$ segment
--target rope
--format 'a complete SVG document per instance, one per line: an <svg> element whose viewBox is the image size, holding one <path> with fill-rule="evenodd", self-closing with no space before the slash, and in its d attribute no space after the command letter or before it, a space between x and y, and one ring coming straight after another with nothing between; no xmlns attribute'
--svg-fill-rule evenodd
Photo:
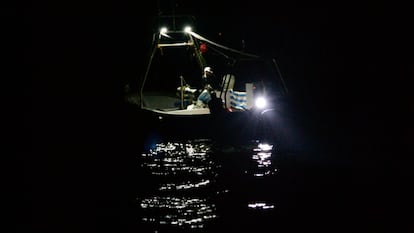
<svg viewBox="0 0 414 233"><path fill-rule="evenodd" d="M261 58L258 56L253 54L247 53L234 49L230 48L214 42L197 34L193 32L189 32L191 35L200 40L204 41L221 48L238 54L249 57L254 58Z"/></svg>

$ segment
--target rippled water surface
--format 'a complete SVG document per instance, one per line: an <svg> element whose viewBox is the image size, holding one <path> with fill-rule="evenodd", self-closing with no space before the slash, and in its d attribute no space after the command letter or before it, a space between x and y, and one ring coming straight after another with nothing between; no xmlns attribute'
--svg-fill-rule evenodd
<svg viewBox="0 0 414 233"><path fill-rule="evenodd" d="M226 228L233 229L243 227L251 227L258 230L265 223L266 218L273 215L279 204L273 188L268 186L269 182L273 182L279 171L275 162L277 155L277 149L275 145L259 141L251 141L248 145L238 146L220 145L211 140L205 139L196 140L156 142L148 150L143 152L139 159L140 165L147 180L145 190L141 195L137 196L137 205L139 205L139 221L150 232L163 232L195 230L203 232L216 231Z"/></svg>

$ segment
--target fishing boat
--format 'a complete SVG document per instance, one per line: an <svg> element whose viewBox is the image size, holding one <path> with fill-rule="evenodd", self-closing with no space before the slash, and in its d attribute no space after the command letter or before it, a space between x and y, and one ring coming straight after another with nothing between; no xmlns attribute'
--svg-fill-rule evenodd
<svg viewBox="0 0 414 233"><path fill-rule="evenodd" d="M157 21L160 28L153 33L148 62L140 82L138 105L143 114L157 120L163 128L168 128L175 132L185 129L194 132L233 130L239 131L252 123L256 124L260 116L275 109L275 99L286 94L287 90L275 59L267 58L222 44L205 37L192 28L190 17L174 17L163 17L164 21ZM198 105L198 97L204 89L200 84L205 69L213 69L215 84L210 91L213 99L205 105ZM173 24L169 23L172 18Z"/></svg>

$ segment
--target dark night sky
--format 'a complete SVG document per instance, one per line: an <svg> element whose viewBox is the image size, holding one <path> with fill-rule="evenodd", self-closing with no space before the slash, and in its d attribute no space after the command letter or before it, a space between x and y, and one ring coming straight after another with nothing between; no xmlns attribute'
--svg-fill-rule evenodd
<svg viewBox="0 0 414 233"><path fill-rule="evenodd" d="M151 33L150 22L160 9L163 14L171 14L171 5L175 2L175 13L195 15L202 34L216 39L218 32L222 33L221 40L239 46L242 39L246 41L247 48L256 53L269 55L277 58L292 90L301 94L324 98L339 91L340 97L349 87L359 95L368 91L382 89L384 84L388 75L394 75L395 69L386 67L396 65L398 59L405 60L403 56L409 53L406 46L410 40L406 28L409 16L384 2L364 2L332 5L319 3L303 4L296 1L292 3L260 1L252 4L235 1L204 1L155 1L146 5L141 2L127 1L122 3L89 1L83 3L69 2L65 3L39 4L33 3L33 8L29 9L25 21L31 31L31 42L24 60L34 67L34 76L43 78L34 89L46 87L47 91L70 94L74 88L84 95L92 91L106 93L106 88L119 88L125 83L134 82L142 68L141 65L149 52L146 46L150 43ZM385 76L382 83L372 79L379 75ZM398 67L397 72L403 72L404 67Z"/></svg>
<svg viewBox="0 0 414 233"><path fill-rule="evenodd" d="M145 4L141 1L77 2L68 1L48 4L35 3L27 10L23 21L29 30L29 41L23 61L30 66L34 78L32 83L33 105L39 115L38 121L53 122L56 114L64 120L69 118L74 125L68 125L68 130L75 130L86 123L92 135L106 122L116 121L124 116L118 114L123 102L123 86L128 83L134 86L143 70L143 65L148 53L152 29L152 19L157 13L172 14L172 5L175 5L175 14L188 14L196 16L198 30L204 35L236 48L244 40L248 51L276 58L292 95L300 108L306 109L318 119L333 118L344 128L355 127L361 123L368 133L378 124L367 120L375 118L383 125L388 118L383 117L383 106L387 107L387 112L399 111L395 102L409 105L406 74L412 74L411 37L408 29L410 16L396 1L392 5L384 1L362 1L332 4L320 2L304 3L296 1L279 2L257 1L246 3L235 1L156 1ZM53 114L41 115L51 110ZM364 120L355 122L359 118Z"/></svg>
<svg viewBox="0 0 414 233"><path fill-rule="evenodd" d="M29 125L32 135L30 158L22 165L24 182L30 186L30 198L22 187L22 199L30 201L38 226L49 221L58 226L62 217L49 215L54 211L63 216L70 216L61 209L74 210L80 206L86 211L76 218L73 230L85 224L85 232L93 232L92 225L87 219L89 215L95 216L98 211L94 205L87 202L99 194L103 194L102 201L116 199L129 187L124 183L117 183L128 169L121 169L125 164L132 166L133 162L125 158L112 159L114 154L133 153L127 150L128 137L125 133L127 115L123 108L123 88L125 84L137 82L148 52L152 29L150 25L160 6L162 13L169 14L172 1L149 1L148 6L142 1L57 1L46 3L33 2L31 6L23 10L23 28L27 29L29 41L23 46L24 52L23 61L29 68L32 80L30 89L31 111L24 120ZM412 38L409 25L410 14L395 2L391 5L384 1L358 1L333 4L319 2L277 1L252 1L248 4L241 1L176 1L176 13L197 16L199 31L212 38L222 33L221 40L238 45L243 38L251 52L276 57L296 104L309 116L308 125L320 137L335 145L335 150L346 149L351 158L363 156L364 161L362 166L372 160L382 166L388 155L405 151L412 137L412 124L401 124L410 118L405 113L413 109L407 77L413 77ZM390 161L390 169L405 165L405 159ZM86 190L83 194L62 185L65 180L70 187L81 187ZM59 209L53 203L58 203L62 196L69 201ZM107 178L107 182L95 182L98 175ZM357 150L367 143L373 145L362 151ZM118 193L111 191L113 187L120 188ZM117 168L108 171L109 164ZM354 148L346 147L348 141ZM385 151L387 156L377 156ZM384 145L392 146L389 151ZM33 215L22 218L29 220Z"/></svg>

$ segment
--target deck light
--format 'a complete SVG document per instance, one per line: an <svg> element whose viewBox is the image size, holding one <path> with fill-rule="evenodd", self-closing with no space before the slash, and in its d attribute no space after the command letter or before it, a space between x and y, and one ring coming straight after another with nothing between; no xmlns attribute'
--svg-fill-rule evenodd
<svg viewBox="0 0 414 233"><path fill-rule="evenodd" d="M162 35L163 36L168 38L172 38L167 34L168 30L167 27L162 27L160 30L160 39Z"/></svg>
<svg viewBox="0 0 414 233"><path fill-rule="evenodd" d="M188 33L192 31L192 28L190 26L186 26L184 29L185 32Z"/></svg>
<svg viewBox="0 0 414 233"><path fill-rule="evenodd" d="M160 30L160 34L166 34L168 30L166 27L162 27Z"/></svg>
<svg viewBox="0 0 414 233"><path fill-rule="evenodd" d="M255 104L257 108L262 109L266 107L267 103L266 99L263 97L259 97L255 100Z"/></svg>

